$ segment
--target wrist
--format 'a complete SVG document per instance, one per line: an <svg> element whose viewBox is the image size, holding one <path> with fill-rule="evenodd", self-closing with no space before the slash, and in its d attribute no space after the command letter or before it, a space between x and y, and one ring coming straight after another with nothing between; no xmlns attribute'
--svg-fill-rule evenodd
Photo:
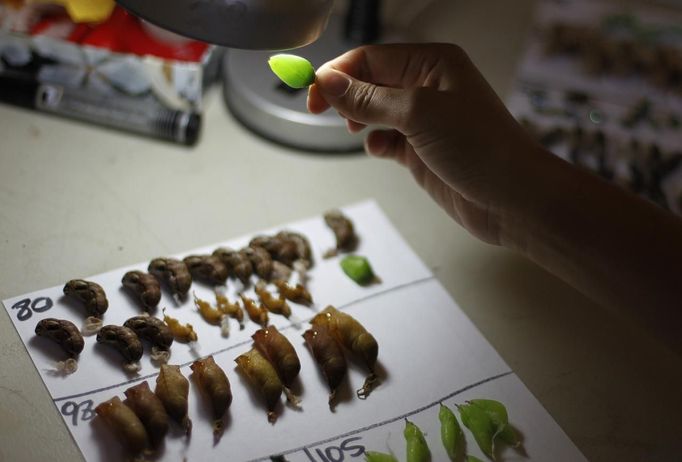
<svg viewBox="0 0 682 462"><path fill-rule="evenodd" d="M500 244L517 251L598 302L610 306L631 308L639 316L645 313L660 314L665 310L671 313L679 307L680 272L676 270L682 257L682 220L675 216L590 172L574 166L543 149L528 156L529 160L509 175L515 182L507 190L507 196L497 211ZM675 326L679 338L679 323Z"/></svg>
<svg viewBox="0 0 682 462"><path fill-rule="evenodd" d="M534 241L545 234L546 219L559 205L568 192L568 185L580 182L580 173L570 164L538 145L533 147L525 153L523 160L518 159L506 173L505 180L506 185L504 198L500 200L497 211L500 227L500 245L519 252L528 257L532 257Z"/></svg>

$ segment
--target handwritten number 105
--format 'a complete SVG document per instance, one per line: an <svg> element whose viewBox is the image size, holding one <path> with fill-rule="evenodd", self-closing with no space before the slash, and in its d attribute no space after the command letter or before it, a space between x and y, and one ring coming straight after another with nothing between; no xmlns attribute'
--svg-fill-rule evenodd
<svg viewBox="0 0 682 462"><path fill-rule="evenodd" d="M11 308L13 310L17 310L17 317L19 321L25 321L31 318L33 312L40 313L47 311L53 306L53 302L51 298L47 297L39 297L33 300L28 298L23 299L15 303Z"/></svg>
<svg viewBox="0 0 682 462"><path fill-rule="evenodd" d="M93 408L94 402L90 399L89 399L79 403L72 401L68 401L63 404L60 410L65 417L71 417L71 421L72 425L77 426L78 424L78 420L86 421L91 419L96 415Z"/></svg>
<svg viewBox="0 0 682 462"><path fill-rule="evenodd" d="M318 448L314 449L317 456L322 462L343 462L347 456L354 458L362 455L365 451L364 445L359 444L351 445L351 443L361 440L361 437L352 437L342 441L339 446L330 446L323 449ZM308 449L305 449L305 453L312 462L317 462L316 458L310 453Z"/></svg>

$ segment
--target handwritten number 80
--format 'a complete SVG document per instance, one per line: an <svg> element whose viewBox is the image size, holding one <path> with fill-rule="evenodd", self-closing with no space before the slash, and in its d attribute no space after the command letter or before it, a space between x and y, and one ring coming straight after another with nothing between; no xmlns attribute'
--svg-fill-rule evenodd
<svg viewBox="0 0 682 462"><path fill-rule="evenodd" d="M23 299L15 303L11 308L13 310L18 310L17 317L19 321L25 321L31 318L33 312L40 313L47 311L53 306L53 302L51 298L47 297L38 297L32 301L28 298Z"/></svg>

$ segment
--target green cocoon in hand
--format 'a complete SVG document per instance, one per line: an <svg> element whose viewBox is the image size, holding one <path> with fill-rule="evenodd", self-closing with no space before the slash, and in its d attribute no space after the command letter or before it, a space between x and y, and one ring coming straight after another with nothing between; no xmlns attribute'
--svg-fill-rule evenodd
<svg viewBox="0 0 682 462"><path fill-rule="evenodd" d="M315 79L315 71L311 63L307 60L299 56L288 54L278 54L273 56L269 59L268 63L273 73L287 85L292 88L299 89L307 87L313 83Z"/></svg>

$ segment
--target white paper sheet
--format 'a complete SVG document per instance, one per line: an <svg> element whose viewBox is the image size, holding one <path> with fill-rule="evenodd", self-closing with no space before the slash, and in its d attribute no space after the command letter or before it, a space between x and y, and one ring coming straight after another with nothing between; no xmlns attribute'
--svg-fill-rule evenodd
<svg viewBox="0 0 682 462"><path fill-rule="evenodd" d="M378 339L381 385L364 401L355 397L355 390L362 386L367 371L350 361L347 382L341 387L335 413L327 407L328 388L301 337L307 322L298 328L281 316L270 315L271 322L294 344L302 364L297 390L302 397L302 409L296 410L282 403L276 424L269 424L261 400L235 368L234 358L252 348L250 336L260 327L248 320L243 331L233 319L229 338L222 337L219 328L205 323L189 299L179 307L166 291L160 303L173 317L192 324L199 335L199 356L212 355L229 376L234 400L226 415L226 431L218 443L214 445L208 406L192 381L189 364L197 358L186 344L173 343L170 364L180 364L183 374L190 379L190 416L195 425L188 441L177 426L172 428L156 460L268 460L271 455L284 455L288 461L336 462L363 459L362 450L391 451L404 460L403 419L408 417L425 430L434 461L447 460L439 437L438 403L453 404L480 397L498 399L507 405L513 425L523 434L525 455L509 448L503 451L501 460L575 461L586 460L474 326L396 231L373 201L342 208L354 222L361 241L356 253L367 256L383 283L360 288L341 272L338 258L323 260L320 255L335 243L321 216L263 231L267 234L284 228L299 231L309 237L315 252L315 265L310 274L309 288L319 311L329 303L358 319ZM85 317L83 308L63 298L61 285L12 298L3 302L69 430L87 460L119 460L125 455L103 423L93 415L95 405L116 395L122 398L124 390L146 379L153 390L158 371L145 350L139 375L127 375L122 369L119 354L87 336L77 372L64 378L50 373L55 361L62 358L61 350L47 339L35 337L34 329L38 320L49 317L68 319L80 326ZM133 266L86 278L101 284L111 304L104 317L105 324L119 324L142 311L121 288L120 279L128 269L146 270L147 261ZM254 234L177 255L205 253L223 245L240 249ZM305 322L314 315L314 309L292 304L293 314ZM212 288L195 282L192 288L200 298L212 300ZM468 453L485 458L467 430ZM29 307L19 319L21 301L29 298ZM236 284L228 282L228 295L234 298Z"/></svg>

